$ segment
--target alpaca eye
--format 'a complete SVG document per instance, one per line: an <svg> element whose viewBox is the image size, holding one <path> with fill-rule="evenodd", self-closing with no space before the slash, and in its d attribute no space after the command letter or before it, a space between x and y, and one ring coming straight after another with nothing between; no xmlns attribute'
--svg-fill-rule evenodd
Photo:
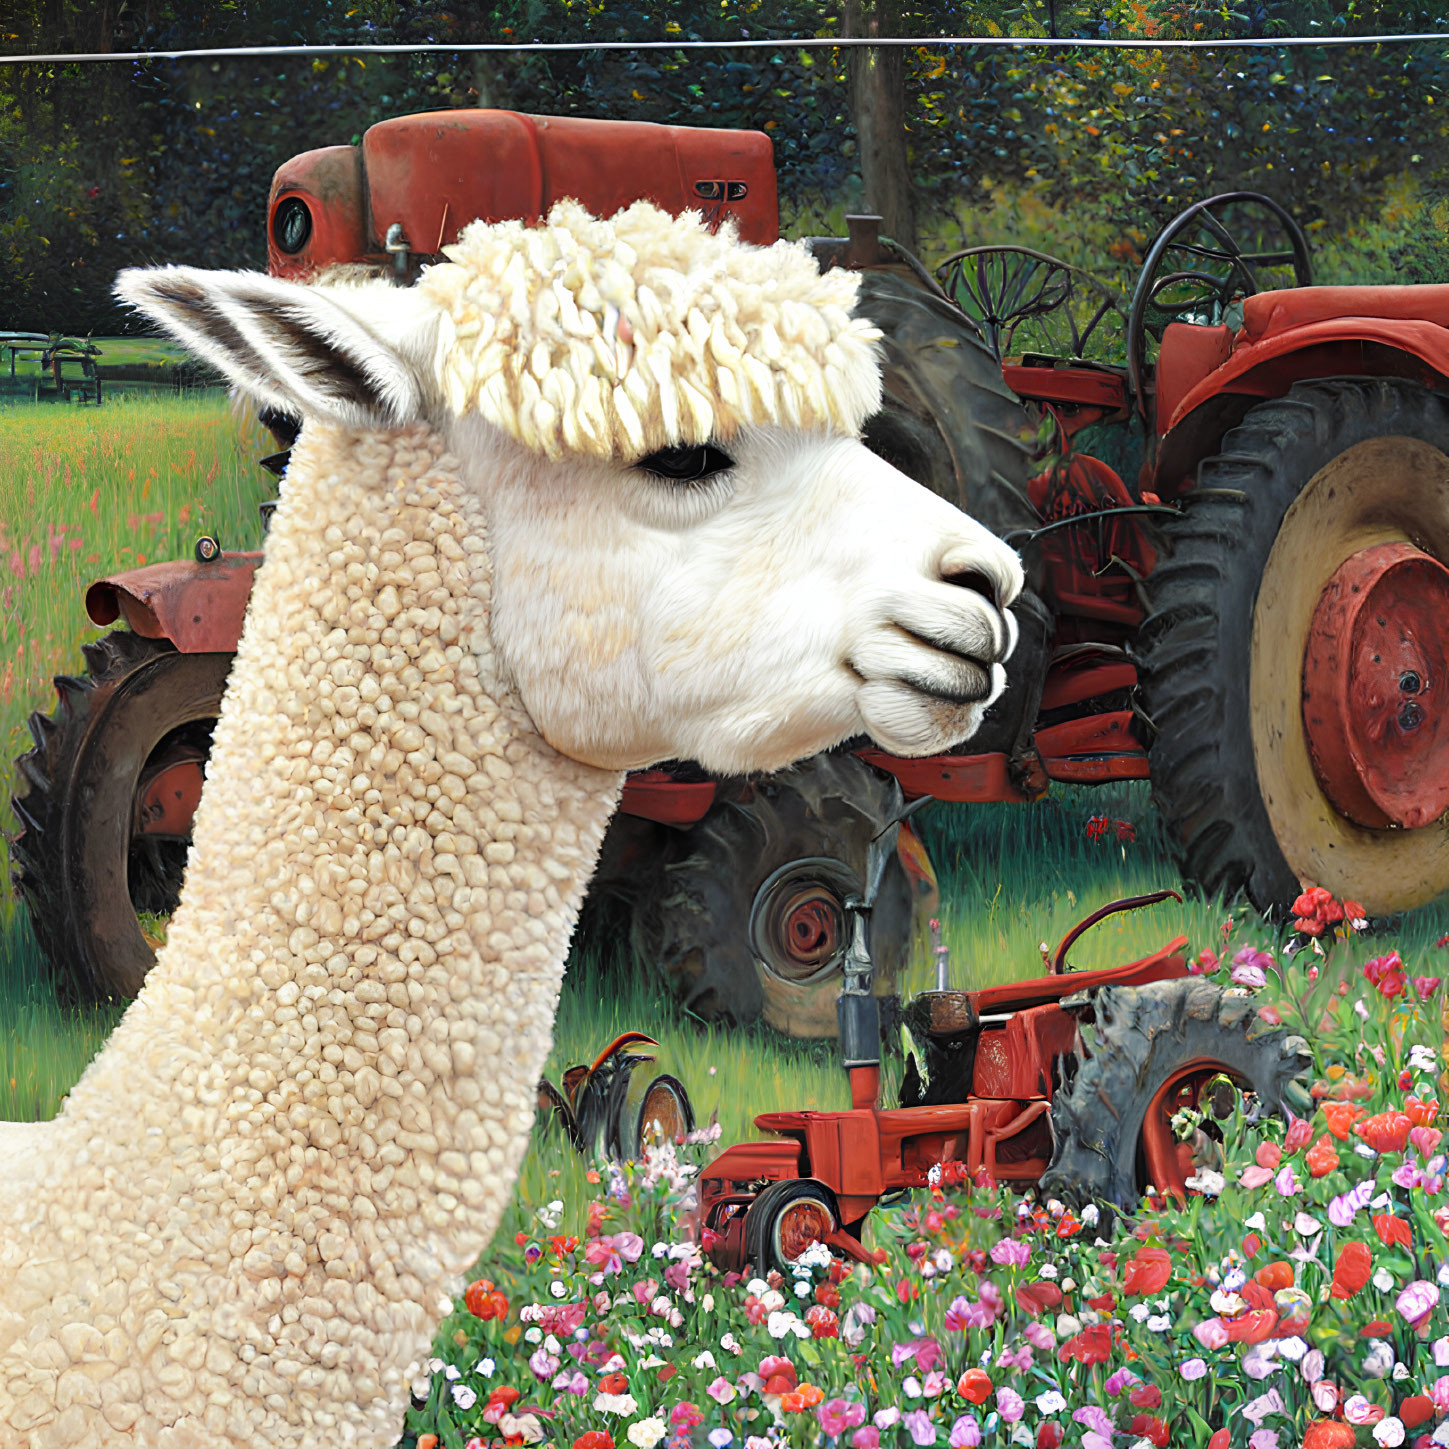
<svg viewBox="0 0 1449 1449"><path fill-rule="evenodd" d="M678 446L661 449L640 459L636 467L657 477L676 482L702 482L716 474L734 468L734 460L720 449L708 444L693 446Z"/></svg>

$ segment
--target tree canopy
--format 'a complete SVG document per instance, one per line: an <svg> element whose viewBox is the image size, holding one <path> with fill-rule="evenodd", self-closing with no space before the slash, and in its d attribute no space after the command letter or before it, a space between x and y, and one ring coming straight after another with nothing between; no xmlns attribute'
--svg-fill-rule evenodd
<svg viewBox="0 0 1449 1449"><path fill-rule="evenodd" d="M11 0L0 38L10 53L117 51L248 44L704 39L776 41L759 50L466 54L35 64L0 67L0 259L8 284L2 326L84 333L118 327L109 284L121 265L175 261L221 266L265 265L265 200L273 170L290 155L317 145L355 141L372 122L409 111L484 104L548 113L766 129L773 139L782 195L790 208L862 205L861 124L844 48L803 49L791 39L845 34L846 0L286 0ZM884 34L1184 38L1443 32L1446 40L1413 45L1211 51L1022 49L924 44L900 56L900 121L914 213L929 218L989 184L1024 189L1053 206L1108 215L1125 236L1144 238L1181 207L1216 190L1244 187L1269 192L1309 224L1373 214L1390 182L1408 175L1430 196L1442 190L1449 116L1449 17L1412 4L1163 0L1025 0L1019 4L850 0L858 16Z"/></svg>

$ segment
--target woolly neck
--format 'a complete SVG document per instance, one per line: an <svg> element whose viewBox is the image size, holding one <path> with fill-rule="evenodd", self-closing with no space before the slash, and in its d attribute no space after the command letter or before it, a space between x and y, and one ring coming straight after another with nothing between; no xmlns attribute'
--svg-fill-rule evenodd
<svg viewBox="0 0 1449 1449"><path fill-rule="evenodd" d="M132 1433L143 1443L180 1415L182 1432L280 1447L341 1429L349 1443L393 1443L407 1402L406 1368L425 1353L438 1299L476 1259L497 1225L530 1129L568 942L624 777L562 757L539 736L492 649L485 512L429 430L359 433L310 424L293 455L215 735L181 904L142 991L53 1124L30 1180L2 1187L7 1226L0 1250L0 1425L27 1432L57 1412L56 1375L78 1367L77 1349L123 1329L133 1346L73 1407L92 1443Z"/></svg>

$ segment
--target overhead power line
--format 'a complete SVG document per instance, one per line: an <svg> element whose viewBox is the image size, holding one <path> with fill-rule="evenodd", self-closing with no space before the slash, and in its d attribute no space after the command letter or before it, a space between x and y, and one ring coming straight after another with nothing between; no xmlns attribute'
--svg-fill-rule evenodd
<svg viewBox="0 0 1449 1449"><path fill-rule="evenodd" d="M2 54L0 64L59 64L285 57L491 53L568 53L856 48L860 47L932 49L968 47L1062 50L1241 50L1394 46L1434 43L1449 44L1449 31L1359 36L1331 35L1300 35L1272 38L1165 39L1145 37L1108 38L977 36L928 36L865 38L798 37L779 39L527 42L435 43L392 43L332 45L249 46L94 53Z"/></svg>

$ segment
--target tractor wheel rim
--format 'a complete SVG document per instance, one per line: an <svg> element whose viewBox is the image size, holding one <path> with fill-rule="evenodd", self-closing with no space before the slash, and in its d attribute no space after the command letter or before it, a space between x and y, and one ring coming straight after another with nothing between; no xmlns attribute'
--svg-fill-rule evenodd
<svg viewBox="0 0 1449 1449"><path fill-rule="evenodd" d="M1449 883L1449 829L1442 823L1416 830L1365 827L1344 814L1325 791L1314 766L1303 710L1304 665L1317 609L1333 576L1346 561L1376 545L1411 542L1438 560L1449 560L1449 456L1423 440L1400 435L1370 439L1346 449L1311 478L1284 516L1261 577L1254 609L1248 695L1255 768L1263 807L1280 850L1298 881L1328 887L1336 896L1350 896L1373 915L1402 910L1434 897Z"/></svg>
<svg viewBox="0 0 1449 1449"><path fill-rule="evenodd" d="M1444 621L1449 619L1449 569L1410 543L1386 543L1360 550L1339 567L1322 593L1313 618L1303 665L1303 719L1315 771L1326 795L1347 818L1364 827L1419 829L1449 809L1449 673L1445 667Z"/></svg>
<svg viewBox="0 0 1449 1449"><path fill-rule="evenodd" d="M1142 1158L1147 1183L1159 1194L1183 1200L1189 1193L1188 1181L1198 1170L1191 1141L1180 1141L1172 1127L1172 1116L1185 1108L1198 1109L1204 1087L1214 1080L1232 1077L1220 1064L1201 1060L1184 1065L1172 1073L1152 1097L1143 1122L1141 1138Z"/></svg>
<svg viewBox="0 0 1449 1449"><path fill-rule="evenodd" d="M686 1127L684 1115L676 1092L667 1085L653 1084L646 1095L640 1109L640 1146L654 1146L664 1142L672 1142L685 1135Z"/></svg>
<svg viewBox="0 0 1449 1449"><path fill-rule="evenodd" d="M816 1198L799 1198L786 1205L777 1216L774 1233L775 1245L778 1256L783 1262L794 1263L814 1244L823 1241L834 1228L833 1216L826 1204Z"/></svg>
<svg viewBox="0 0 1449 1449"><path fill-rule="evenodd" d="M795 860L770 875L759 887L751 911L749 931L755 955L767 972L794 987L820 980L838 971L844 954L846 932L844 898L854 887L844 864L827 858Z"/></svg>

